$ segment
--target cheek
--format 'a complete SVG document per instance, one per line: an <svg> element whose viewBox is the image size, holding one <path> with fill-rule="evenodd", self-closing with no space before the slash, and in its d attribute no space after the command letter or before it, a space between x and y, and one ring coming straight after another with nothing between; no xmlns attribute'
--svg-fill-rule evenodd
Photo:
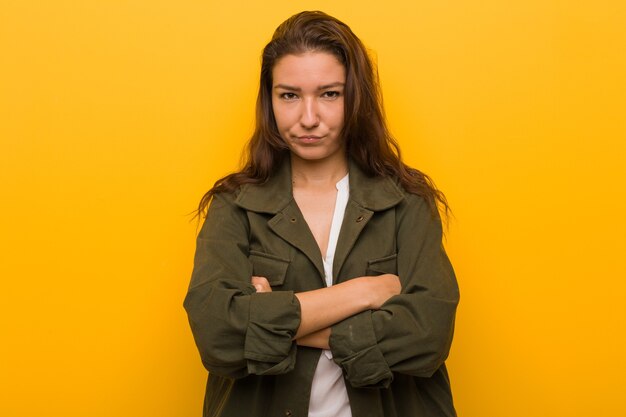
<svg viewBox="0 0 626 417"><path fill-rule="evenodd" d="M280 129L280 110L276 104L276 100L274 99L272 99L272 110L277 127Z"/></svg>
<svg viewBox="0 0 626 417"><path fill-rule="evenodd" d="M289 122L289 113L285 111L286 110L279 105L274 105L273 108L274 116L277 127L279 131L281 131L289 127L290 123Z"/></svg>
<svg viewBox="0 0 626 417"><path fill-rule="evenodd" d="M334 110L333 117L333 125L339 129L343 128L344 122L344 110L343 106L338 106L338 108Z"/></svg>

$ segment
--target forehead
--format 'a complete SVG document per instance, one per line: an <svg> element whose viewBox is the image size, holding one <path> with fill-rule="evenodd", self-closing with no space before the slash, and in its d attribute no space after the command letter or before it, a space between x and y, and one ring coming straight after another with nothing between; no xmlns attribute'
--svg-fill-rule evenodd
<svg viewBox="0 0 626 417"><path fill-rule="evenodd" d="M274 66L272 72L273 84L284 84L303 87L309 85L315 87L339 82L344 84L345 80L345 68L335 56L326 52L307 52L305 53L296 55L290 54L279 59Z"/></svg>

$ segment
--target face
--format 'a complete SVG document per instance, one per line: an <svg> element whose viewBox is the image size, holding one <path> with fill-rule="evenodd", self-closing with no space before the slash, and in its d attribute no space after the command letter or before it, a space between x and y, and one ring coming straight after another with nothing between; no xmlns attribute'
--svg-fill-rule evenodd
<svg viewBox="0 0 626 417"><path fill-rule="evenodd" d="M291 150L292 157L310 161L317 161L346 157L341 133L344 123L344 91L346 79L344 66L331 54L323 52L308 52L300 55L287 55L278 60L273 69L272 105L279 133Z"/></svg>

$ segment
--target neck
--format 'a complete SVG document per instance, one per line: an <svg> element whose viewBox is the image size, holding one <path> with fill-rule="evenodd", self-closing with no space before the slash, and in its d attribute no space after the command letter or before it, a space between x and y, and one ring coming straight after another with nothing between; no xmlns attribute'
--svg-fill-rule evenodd
<svg viewBox="0 0 626 417"><path fill-rule="evenodd" d="M310 186L321 187L330 186L334 187L336 183L346 175L348 171L348 163L345 155L338 155L338 157L326 160L312 161L301 159L291 154L292 180L295 187L303 187Z"/></svg>

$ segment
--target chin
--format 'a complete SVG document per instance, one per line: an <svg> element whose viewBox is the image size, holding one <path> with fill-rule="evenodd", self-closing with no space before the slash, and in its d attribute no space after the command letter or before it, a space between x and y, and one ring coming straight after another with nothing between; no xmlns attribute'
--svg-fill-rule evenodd
<svg viewBox="0 0 626 417"><path fill-rule="evenodd" d="M324 151L320 149L299 149L295 151L293 150L290 152L296 157L300 159L310 161L314 161L323 160L333 156L334 153L329 153Z"/></svg>
<svg viewBox="0 0 626 417"><path fill-rule="evenodd" d="M298 159L305 161L311 161L309 162L319 161L325 159L325 156L314 155L299 153L293 153L293 157L294 156Z"/></svg>

